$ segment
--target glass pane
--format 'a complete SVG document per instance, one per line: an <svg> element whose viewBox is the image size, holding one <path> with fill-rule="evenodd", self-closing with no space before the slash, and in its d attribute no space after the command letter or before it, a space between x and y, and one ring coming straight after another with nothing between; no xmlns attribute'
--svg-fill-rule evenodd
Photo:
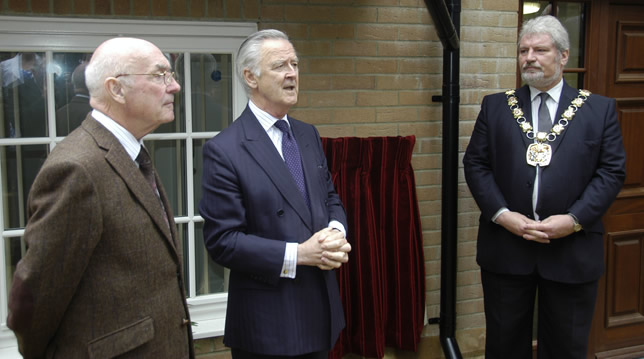
<svg viewBox="0 0 644 359"><path fill-rule="evenodd" d="M89 102L89 97L88 90L85 84L85 77L84 73L87 63L91 57L91 53L54 53L52 68L54 72L54 82L56 130L56 136L65 136L79 126L91 109Z"/></svg>
<svg viewBox="0 0 644 359"><path fill-rule="evenodd" d="M184 140L151 140L145 142L145 145L151 155L155 167L160 177L172 207L173 212L175 216L183 216L187 215L186 210L187 197L185 161L186 151Z"/></svg>
<svg viewBox="0 0 644 359"><path fill-rule="evenodd" d="M203 234L203 223L195 223L195 259L196 283L197 295L202 295L225 292L227 288L225 284L225 268L215 263L209 256L204 243Z"/></svg>
<svg viewBox="0 0 644 359"><path fill-rule="evenodd" d="M228 54L190 54L191 92L192 128L193 132L209 132L220 131L232 122L232 83L233 79L232 68L232 56ZM183 62L183 55L178 59L176 68L179 76L183 78L184 67Z"/></svg>
<svg viewBox="0 0 644 359"><path fill-rule="evenodd" d="M549 1L523 1L523 20L524 22L533 18L544 15L552 15L552 6Z"/></svg>
<svg viewBox="0 0 644 359"><path fill-rule="evenodd" d="M22 257L25 253L26 249L24 242L21 237L11 237L4 240L5 251L5 255L4 262L6 267L5 270L6 276L7 294L11 288L13 276L15 272L16 266L18 262Z"/></svg>
<svg viewBox="0 0 644 359"><path fill-rule="evenodd" d="M583 55L584 33L585 25L583 22L584 3L576 3L560 2L558 5L558 14L557 16L570 35L570 51L569 60L566 67L573 68L583 67Z"/></svg>
<svg viewBox="0 0 644 359"><path fill-rule="evenodd" d="M574 88L579 88L579 89L583 88L583 74L581 73L564 73L564 79L568 84Z"/></svg>
<svg viewBox="0 0 644 359"><path fill-rule="evenodd" d="M194 213L197 214L199 213L199 202L202 196L202 186L203 164L203 147L207 139L197 139L193 141L193 164L194 166L193 171L194 200L195 198L194 205Z"/></svg>
<svg viewBox="0 0 644 359"><path fill-rule="evenodd" d="M0 52L0 74L2 86L2 94L0 100L3 105L3 109L0 113L1 137L7 138L28 137L44 137L48 135L47 128L47 109L45 96L46 92L45 58L43 53L28 53Z"/></svg>
<svg viewBox="0 0 644 359"><path fill-rule="evenodd" d="M2 191L4 208L2 210L4 215L5 227L12 229L21 228L25 226L27 215L26 205L29 191L37 174L45 160L48 153L48 145L19 145L17 146L0 146L0 171L2 171Z"/></svg>
<svg viewBox="0 0 644 359"><path fill-rule="evenodd" d="M163 124L156 129L153 133L175 133L186 132L185 107L183 103L183 95L184 83L183 76L177 71L184 66L178 64L178 59L182 58L183 54L171 53L165 53L166 57L172 65L176 75L175 78L182 88L183 89L175 94L174 102L175 120L172 122Z"/></svg>

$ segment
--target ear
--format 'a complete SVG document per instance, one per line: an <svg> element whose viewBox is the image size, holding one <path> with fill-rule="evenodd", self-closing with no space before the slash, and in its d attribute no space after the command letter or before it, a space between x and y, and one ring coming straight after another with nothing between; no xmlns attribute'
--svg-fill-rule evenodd
<svg viewBox="0 0 644 359"><path fill-rule="evenodd" d="M125 103L125 94L126 90L118 79L114 77L109 77L105 80L104 84L106 92L114 101L121 104Z"/></svg>
<svg viewBox="0 0 644 359"><path fill-rule="evenodd" d="M561 63L562 67L566 65L569 59L569 50L565 50L561 52Z"/></svg>
<svg viewBox="0 0 644 359"><path fill-rule="evenodd" d="M253 89L257 88L258 84L257 83L257 77L248 69L244 69L243 74L244 79L248 86Z"/></svg>

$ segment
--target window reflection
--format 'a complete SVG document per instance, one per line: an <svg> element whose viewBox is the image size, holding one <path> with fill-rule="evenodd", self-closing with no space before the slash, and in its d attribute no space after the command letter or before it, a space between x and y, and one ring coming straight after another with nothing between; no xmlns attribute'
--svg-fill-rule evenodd
<svg viewBox="0 0 644 359"><path fill-rule="evenodd" d="M145 145L151 155L155 168L160 176L175 216L186 216L186 197L187 193L185 163L186 152L185 141L181 140L154 140L150 141L145 141Z"/></svg>
<svg viewBox="0 0 644 359"><path fill-rule="evenodd" d="M0 72L2 87L2 97L3 109L1 119L3 132L2 137L7 138L30 137L47 137L47 108L45 99L46 87L44 66L45 62L43 53L32 53L28 52L18 53L6 53L0 53Z"/></svg>
<svg viewBox="0 0 644 359"><path fill-rule="evenodd" d="M17 146L6 146L0 147L0 159L3 183L2 188L3 201L4 205L3 211L5 227L15 229L25 227L27 215L27 200L29 191L37 174L45 160L48 152L47 145L19 145Z"/></svg>
<svg viewBox="0 0 644 359"><path fill-rule="evenodd" d="M84 70L92 54L88 53L53 53L54 63L52 67L54 74L56 132L56 136L66 136L79 126L91 110L89 102L89 94L85 82Z"/></svg>
<svg viewBox="0 0 644 359"><path fill-rule="evenodd" d="M196 283L196 295L203 295L223 292L227 291L226 284L226 272L223 267L215 263L210 257L205 246L203 236L203 223L195 223L195 253Z"/></svg>

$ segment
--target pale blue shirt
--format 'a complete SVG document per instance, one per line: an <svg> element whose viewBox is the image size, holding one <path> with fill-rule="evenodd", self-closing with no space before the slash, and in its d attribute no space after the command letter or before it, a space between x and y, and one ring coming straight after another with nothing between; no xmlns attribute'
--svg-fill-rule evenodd
<svg viewBox="0 0 644 359"><path fill-rule="evenodd" d="M262 110L251 101L249 101L249 107L273 143L283 160L282 148L281 147L283 132L273 125L279 120L285 120L290 128L290 124L286 115L279 119ZM282 270L280 276L287 278L295 278L297 265L297 247L298 243L294 242L287 242ZM346 237L346 231L343 225L339 221L333 220L329 222L328 227L334 228L340 230Z"/></svg>

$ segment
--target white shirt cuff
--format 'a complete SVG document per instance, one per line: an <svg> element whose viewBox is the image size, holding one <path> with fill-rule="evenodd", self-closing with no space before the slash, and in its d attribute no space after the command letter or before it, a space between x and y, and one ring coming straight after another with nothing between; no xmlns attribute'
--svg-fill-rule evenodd
<svg viewBox="0 0 644 359"><path fill-rule="evenodd" d="M280 277L285 278L289 278L294 279L296 275L297 261L297 249L298 243L294 242L287 242L285 252L283 266L281 272Z"/></svg>

